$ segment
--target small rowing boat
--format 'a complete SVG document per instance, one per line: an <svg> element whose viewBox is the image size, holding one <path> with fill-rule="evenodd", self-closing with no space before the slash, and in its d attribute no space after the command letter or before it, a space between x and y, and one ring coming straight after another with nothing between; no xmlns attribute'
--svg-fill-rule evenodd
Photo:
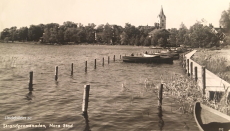
<svg viewBox="0 0 230 131"><path fill-rule="evenodd" d="M229 116L218 111L200 103L201 102L196 102L194 106L194 117L200 131L230 131L230 116Z"/></svg>

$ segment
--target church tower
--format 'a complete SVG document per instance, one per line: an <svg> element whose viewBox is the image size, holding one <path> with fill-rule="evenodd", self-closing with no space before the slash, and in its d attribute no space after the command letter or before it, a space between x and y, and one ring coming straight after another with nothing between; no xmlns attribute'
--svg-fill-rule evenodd
<svg viewBox="0 0 230 131"><path fill-rule="evenodd" d="M166 16L164 14L162 6L161 5L161 10L159 16L158 14L159 20L159 25L160 23L159 27L162 29L166 29Z"/></svg>

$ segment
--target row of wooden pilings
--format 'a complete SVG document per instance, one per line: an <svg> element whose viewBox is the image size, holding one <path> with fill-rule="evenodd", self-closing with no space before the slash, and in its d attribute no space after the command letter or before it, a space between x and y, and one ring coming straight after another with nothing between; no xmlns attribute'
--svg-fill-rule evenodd
<svg viewBox="0 0 230 131"><path fill-rule="evenodd" d="M82 109L83 115L87 115L87 111L88 107L89 97L90 85L84 85L83 101L82 105ZM30 71L29 74L29 88L28 88L31 93L33 90L33 71ZM55 81L59 80L58 79L58 66L55 66ZM71 63L71 76L73 76L74 65L75 64ZM98 68L97 67L97 61L95 58L94 63L94 69ZM85 72L87 72L87 67L88 69L87 62L87 61L85 61ZM105 62L104 58L103 56L102 62L102 66L104 66ZM108 65L110 62L110 58L108 55ZM113 57L113 61L115 62L115 54ZM122 58L121 54L120 56L120 60Z"/></svg>
<svg viewBox="0 0 230 131"><path fill-rule="evenodd" d="M196 65L193 69L193 62L188 61L191 59L186 58L185 54L183 54L182 57L182 66L185 70L186 74L197 82L198 80L198 69ZM202 72L201 70L202 73L201 74L202 90L203 96L205 96L206 82L206 72L205 74L206 70L206 68L207 67L203 66L201 68Z"/></svg>

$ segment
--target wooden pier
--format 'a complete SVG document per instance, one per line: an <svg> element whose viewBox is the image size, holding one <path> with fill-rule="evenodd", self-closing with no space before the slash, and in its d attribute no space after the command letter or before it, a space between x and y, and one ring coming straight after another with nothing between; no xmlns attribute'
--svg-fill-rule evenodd
<svg viewBox="0 0 230 131"><path fill-rule="evenodd" d="M206 69L204 70L201 69L204 68L202 65L200 65L191 59L191 57L195 54L197 50L194 50L185 55L185 59L186 61L188 60L189 62L187 66L185 66L187 72L186 73L191 75L190 77L194 79L196 79L196 72L190 72L193 71L197 71L197 82L200 88L202 88L199 90L203 90L204 88L204 93L206 97L206 98L210 98L210 92L226 92L224 91L228 88L226 87L230 87L230 84L216 75L210 71ZM229 96L230 89L227 90ZM206 73L204 74L202 76L202 72ZM201 77L204 75L205 77L206 78ZM191 63L192 61L192 65ZM191 67L188 67L189 66ZM203 87L204 86L206 87Z"/></svg>

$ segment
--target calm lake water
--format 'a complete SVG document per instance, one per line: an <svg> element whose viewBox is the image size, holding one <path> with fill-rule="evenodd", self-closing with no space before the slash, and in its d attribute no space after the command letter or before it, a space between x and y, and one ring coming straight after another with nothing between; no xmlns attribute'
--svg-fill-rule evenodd
<svg viewBox="0 0 230 131"><path fill-rule="evenodd" d="M167 77L173 74L184 74L180 64L179 60L175 60L173 64L146 64L124 63L120 60L120 55L129 55L132 53L140 53L146 51L152 51L148 48L144 47L122 46L90 45L43 45L16 43L0 43L0 115L1 131L58 131L131 131L156 131L160 130L167 131L186 131L188 127L190 131L197 130L196 124L192 115L183 115L174 102L175 100L168 97L163 99L162 114L164 116L159 115L156 87L161 81L161 78ZM88 117L82 116L82 102L84 85L91 84L88 111ZM33 90L30 94L28 88L29 74L30 70L34 72ZM31 125L45 125L47 128L41 127L17 128L18 125ZM54 79L56 65L59 69L59 74L57 83ZM74 73L71 77L71 63L74 63ZM85 74L85 61L88 61L88 70ZM97 68L94 70L94 59L97 59ZM102 59L104 56L105 62L104 68L102 65ZM63 123L71 127L63 127ZM115 54L116 62L112 61ZM18 118L23 116L27 120L21 119ZM108 65L108 55L111 59ZM19 119L11 119L15 116ZM9 127L17 126L13 128Z"/></svg>

